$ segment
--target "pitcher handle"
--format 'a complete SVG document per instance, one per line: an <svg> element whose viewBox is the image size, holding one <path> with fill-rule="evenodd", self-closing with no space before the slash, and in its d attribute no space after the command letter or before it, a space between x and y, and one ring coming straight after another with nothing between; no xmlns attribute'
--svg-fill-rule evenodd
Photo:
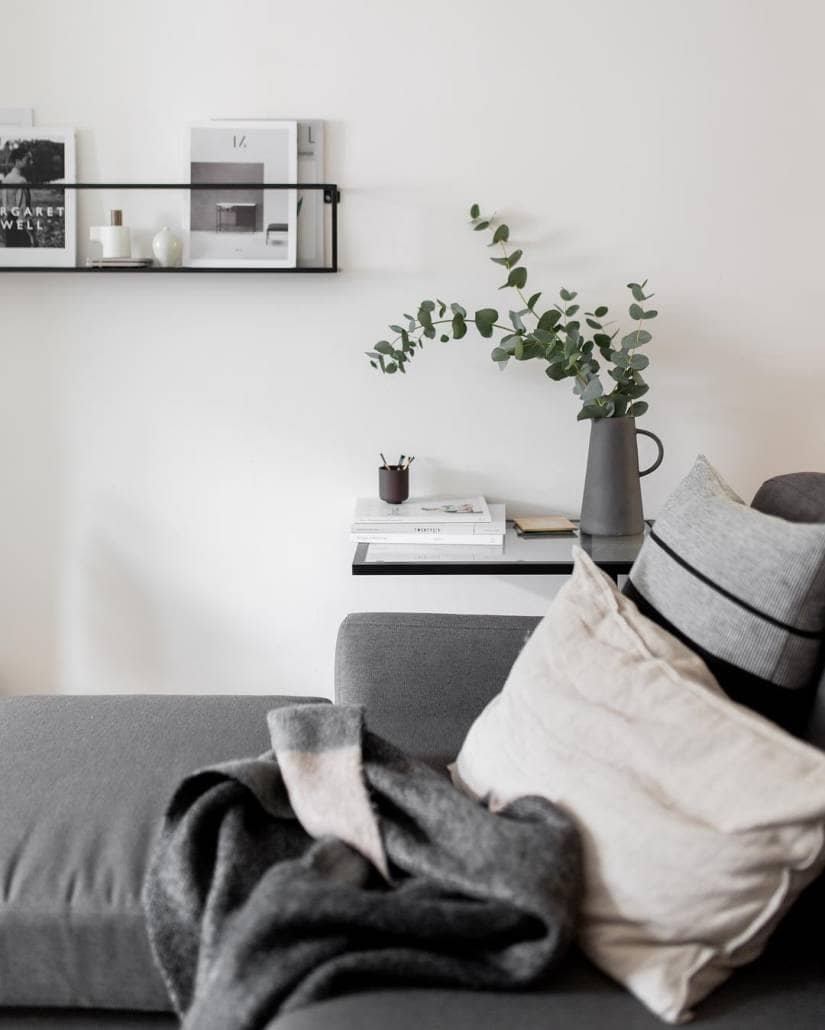
<svg viewBox="0 0 825 1030"><path fill-rule="evenodd" d="M643 429L635 428L636 436L641 435L649 437L655 442L658 448L658 455L653 464L643 471L638 472L640 477L646 476L656 470L662 463L664 454L664 450L662 442L653 432Z"/></svg>

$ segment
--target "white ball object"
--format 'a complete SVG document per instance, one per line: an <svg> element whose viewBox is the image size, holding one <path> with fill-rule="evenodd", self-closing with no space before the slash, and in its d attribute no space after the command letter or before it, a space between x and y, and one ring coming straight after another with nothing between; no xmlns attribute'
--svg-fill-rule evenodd
<svg viewBox="0 0 825 1030"><path fill-rule="evenodd" d="M179 237L165 225L153 238L152 248L155 258L161 267L175 267L179 262L182 250L182 243Z"/></svg>

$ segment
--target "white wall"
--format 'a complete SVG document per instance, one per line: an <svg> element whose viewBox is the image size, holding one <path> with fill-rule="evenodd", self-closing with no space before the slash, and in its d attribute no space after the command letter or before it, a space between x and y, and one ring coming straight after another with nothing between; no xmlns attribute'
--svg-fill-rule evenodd
<svg viewBox="0 0 825 1030"><path fill-rule="evenodd" d="M361 355L402 311L432 292L475 306L503 302L498 273L464 219L469 202L499 207L527 254L532 288L578 287L593 302L625 303L624 282L649 275L660 307L647 424L666 441L666 464L644 484L650 513L702 450L746 497L769 474L823 465L825 348L821 333L825 167L821 117L825 10L817 1L649 0L501 3L488 0L437 2L158 0L129 1L2 0L3 46L0 105L32 105L39 123L78 126L80 177L101 180L177 180L185 123L207 117L300 115L328 120L328 175L344 187L340 276L0 277L0 514L0 689L7 692L248 691L329 692L335 629L346 611L374 609L539 612L555 587L551 579L352 579L347 527L352 497L375 490L376 451L415 453L415 490L478 490L515 506L576 510L588 437L566 385L552 385L532 363L499 374L479 340L432 347L406 378L377 378ZM157 225L177 214L169 198L158 207Z"/></svg>

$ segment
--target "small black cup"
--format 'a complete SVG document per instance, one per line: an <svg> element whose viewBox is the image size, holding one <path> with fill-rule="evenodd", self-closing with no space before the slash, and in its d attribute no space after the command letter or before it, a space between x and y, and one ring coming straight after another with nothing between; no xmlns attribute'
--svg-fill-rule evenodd
<svg viewBox="0 0 825 1030"><path fill-rule="evenodd" d="M409 498L409 467L389 466L387 467L379 467L379 497L388 504L401 504Z"/></svg>

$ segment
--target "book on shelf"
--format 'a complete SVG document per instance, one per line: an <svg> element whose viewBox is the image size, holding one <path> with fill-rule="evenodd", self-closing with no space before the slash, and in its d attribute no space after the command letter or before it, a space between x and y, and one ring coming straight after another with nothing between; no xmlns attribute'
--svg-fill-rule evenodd
<svg viewBox="0 0 825 1030"><path fill-rule="evenodd" d="M515 532L521 536L542 536L567 535L575 533L577 526L570 519L562 515L542 515L540 516L521 516L514 519Z"/></svg>
<svg viewBox="0 0 825 1030"><path fill-rule="evenodd" d="M486 500L481 496L455 498L414 498L397 505L389 504L377 498L357 498L354 520L355 524L368 523L381 526L399 524L469 524L488 523L492 520Z"/></svg>
<svg viewBox="0 0 825 1030"><path fill-rule="evenodd" d="M503 543L496 546L455 546L433 545L428 540L419 546L406 545L406 546L379 543L370 545L368 553L368 561L373 564L388 563L406 564L437 563L476 563L496 561L498 556L504 553Z"/></svg>
<svg viewBox="0 0 825 1030"><path fill-rule="evenodd" d="M359 543L405 545L414 544L425 546L481 546L502 545L506 531L505 504L489 504L490 521L484 523L436 522L402 522L385 524L356 521L351 528L351 541Z"/></svg>

